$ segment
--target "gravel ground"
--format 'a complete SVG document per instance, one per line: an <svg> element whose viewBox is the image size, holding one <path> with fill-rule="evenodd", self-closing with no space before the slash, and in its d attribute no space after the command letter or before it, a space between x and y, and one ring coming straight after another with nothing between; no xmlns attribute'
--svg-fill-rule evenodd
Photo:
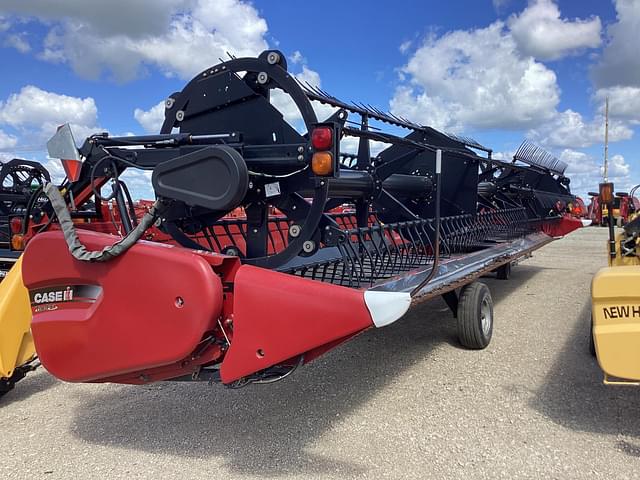
<svg viewBox="0 0 640 480"><path fill-rule="evenodd" d="M486 277L494 298L496 323L492 343L486 351L468 351L457 347L454 321L441 300L424 303L391 327L365 333L276 385L251 387L235 391L205 384L167 383L141 387L64 384L41 370L25 379L0 401L0 436L5 446L0 457L1 478L266 478L548 478L640 478L640 389L602 386L602 374L588 353L589 287L592 275L605 263L605 229L585 228L536 252L533 257L514 268L509 282Z"/></svg>

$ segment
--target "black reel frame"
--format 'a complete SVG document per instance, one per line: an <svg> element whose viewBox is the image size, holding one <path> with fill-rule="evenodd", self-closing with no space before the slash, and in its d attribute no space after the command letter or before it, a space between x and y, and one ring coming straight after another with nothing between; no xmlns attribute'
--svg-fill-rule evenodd
<svg viewBox="0 0 640 480"><path fill-rule="evenodd" d="M302 85L289 72L282 52L266 51L257 58L233 58L198 74L182 91L171 95L165 103L165 120L159 135L110 138L107 134L91 136L79 150L84 159L80 179L68 186L66 199L81 204L93 196L99 204L99 189L111 180L125 231L130 231L136 221L118 178L127 167L153 171L152 184L160 202L158 226L185 247L201 249L207 241L213 250L237 254L247 263L349 286L362 286L413 269L437 263L437 256L479 249L541 229L539 223L560 218L563 203L573 201L560 162L544 152L527 147L510 162L493 159L491 150L468 138L443 133L363 104L346 103L310 85ZM312 163L314 151L310 133L320 126L332 129L335 166L329 174L314 174ZM269 100L273 89L282 90L296 105L307 133L301 135ZM319 123L311 101L333 106L334 114ZM340 152L339 139L354 136L358 143L357 153ZM410 130L404 137L382 131L373 121ZM371 141L383 142L389 146L375 156L371 155ZM246 216L232 219L229 214L240 207ZM437 156L442 155L442 173L436 174ZM357 123L348 119L349 113L360 116ZM245 249L235 240L241 236Z"/></svg>

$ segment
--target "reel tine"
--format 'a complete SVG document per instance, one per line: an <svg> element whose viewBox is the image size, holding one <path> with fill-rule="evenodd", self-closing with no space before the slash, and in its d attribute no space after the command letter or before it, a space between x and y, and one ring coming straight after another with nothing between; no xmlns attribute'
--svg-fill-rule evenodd
<svg viewBox="0 0 640 480"><path fill-rule="evenodd" d="M310 84L309 82L305 81L307 88L310 92L319 97L326 97L318 88Z"/></svg>
<svg viewBox="0 0 640 480"><path fill-rule="evenodd" d="M514 159L530 165L539 167L559 175L563 175L567 167L566 163L560 160L545 150L529 141L525 140L519 147L514 155Z"/></svg>

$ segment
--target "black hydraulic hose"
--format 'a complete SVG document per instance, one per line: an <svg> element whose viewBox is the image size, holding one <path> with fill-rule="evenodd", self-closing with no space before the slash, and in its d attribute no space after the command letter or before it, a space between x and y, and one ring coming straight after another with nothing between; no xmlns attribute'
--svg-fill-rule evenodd
<svg viewBox="0 0 640 480"><path fill-rule="evenodd" d="M131 221L135 228L138 224L134 206L132 198L129 190L126 184L119 180L119 184L122 189L126 199L128 206L129 213Z"/></svg>
<svg viewBox="0 0 640 480"><path fill-rule="evenodd" d="M43 186L39 186L32 194L29 199L23 216L22 229L20 233L24 234L29 223L32 211L39 195L43 192Z"/></svg>
<svg viewBox="0 0 640 480"><path fill-rule="evenodd" d="M440 257L440 229L441 217L440 213L441 179L442 150L438 149L436 152L435 179L435 227L434 250L434 257L433 264L428 276L416 287L410 293L411 297L413 297L419 293L433 278L438 270Z"/></svg>
<svg viewBox="0 0 640 480"><path fill-rule="evenodd" d="M71 255L77 260L89 262L104 262L117 257L124 253L136 243L142 237L144 233L155 221L159 214L160 205L160 201L157 200L148 212L144 214L137 227L117 242L98 251L89 251L80 241L66 204L57 187L51 183L47 183L44 187L44 192L49 199L58 221Z"/></svg>
<svg viewBox="0 0 640 480"><path fill-rule="evenodd" d="M614 261L616 257L616 245L614 224L613 209L613 203L608 205L608 219L609 241L610 257L611 261Z"/></svg>
<svg viewBox="0 0 640 480"><path fill-rule="evenodd" d="M640 189L640 184L636 185L630 190L630 192L629 196L631 197L631 202L633 206L633 199L635 198L635 194L638 189L639 187Z"/></svg>
<svg viewBox="0 0 640 480"><path fill-rule="evenodd" d="M116 204L121 220L123 228L126 234L128 234L132 231L133 227L131 217L126 205L126 201L125 196L123 192L123 182L116 179L114 183L115 196Z"/></svg>

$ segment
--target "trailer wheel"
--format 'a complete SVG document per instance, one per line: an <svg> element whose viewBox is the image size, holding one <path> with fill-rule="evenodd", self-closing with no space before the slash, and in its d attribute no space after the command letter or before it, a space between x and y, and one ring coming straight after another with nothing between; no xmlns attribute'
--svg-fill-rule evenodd
<svg viewBox="0 0 640 480"><path fill-rule="evenodd" d="M496 278L500 280L507 280L510 278L511 270L511 262L510 262L501 266L497 269L496 270L496 274L497 274Z"/></svg>
<svg viewBox="0 0 640 480"><path fill-rule="evenodd" d="M471 349L485 349L489 344L492 336L493 326L493 303L489 288L483 283L477 281L462 288L460 293L457 314L457 332L460 343L465 347Z"/></svg>

